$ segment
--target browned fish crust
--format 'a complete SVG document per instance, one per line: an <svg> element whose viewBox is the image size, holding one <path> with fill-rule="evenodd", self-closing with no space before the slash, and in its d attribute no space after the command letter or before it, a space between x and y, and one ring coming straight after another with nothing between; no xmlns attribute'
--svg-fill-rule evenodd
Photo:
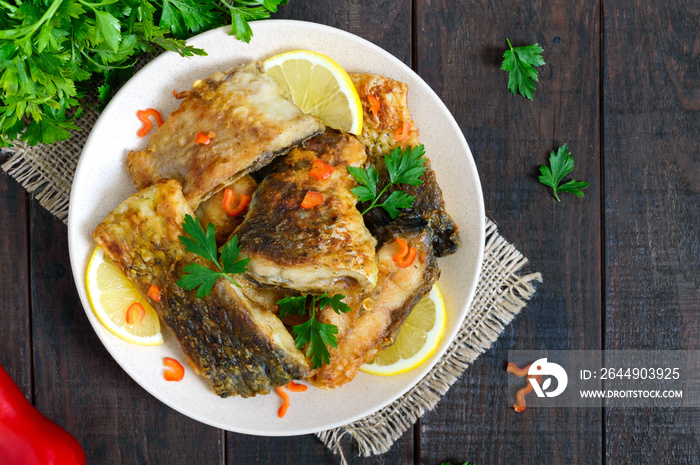
<svg viewBox="0 0 700 465"><path fill-rule="evenodd" d="M379 75L363 74L350 74L363 104L364 116L362 140L369 152L368 164L375 167L379 174L377 188L379 192L390 181L384 160L384 154L397 147L414 147L419 145L418 132L408 110L407 99L408 87L403 83ZM413 207L402 212L402 216L409 217L407 223L420 223L420 219L432 232L432 243L436 256L441 257L455 253L461 244L457 226L446 211L443 196L429 161L426 156L426 170L422 178L423 183L417 187L403 184L391 186L381 200L383 200L397 189L415 197ZM389 239L383 230L392 220L388 213L382 209L376 208L365 214L365 222L380 244ZM404 121L410 121L411 128L407 139L401 142L395 140L394 133L402 127ZM380 100L380 108L376 115L370 111L369 94ZM369 202L358 204L361 210L369 206Z"/></svg>
<svg viewBox="0 0 700 465"><path fill-rule="evenodd" d="M420 230L410 226L405 230L399 226L394 230L396 237L400 237L417 249L417 255L412 265L407 268L398 268L392 259L398 250L395 240L388 240L378 252L379 276L377 285L370 293L348 296L343 300L354 310L345 314L337 314L330 309L324 309L319 315L319 320L325 323L333 324L338 327L338 338L337 349L330 348L331 361L312 372L308 379L314 385L325 389L336 388L352 380L355 376L360 366L372 360L385 348L393 344L401 326L411 311L424 295L428 293L439 277L440 273L436 258L433 252L429 233L426 229Z"/></svg>
<svg viewBox="0 0 700 465"><path fill-rule="evenodd" d="M203 376L219 396L240 395L244 397L269 393L273 388L304 377L308 372L308 365L302 353L297 350L292 337L277 317L246 294L251 285L243 276L235 276L243 287L239 289L227 280L219 279L209 297L197 298L194 291L187 291L176 284L188 263L194 262L206 266L210 264L185 250L179 239L184 234L181 225L185 215L192 212L183 196L179 183L174 180L162 180L130 197L112 212L94 231L93 237L108 258L114 261L142 294L146 295L151 285L159 287L161 300L150 302L163 322L174 332L190 365L195 372Z"/></svg>
<svg viewBox="0 0 700 465"><path fill-rule="evenodd" d="M329 130L322 135L308 140L303 146L295 148L276 163L274 171L262 181L252 199L249 212L240 227L235 231L242 249L242 255L251 258L248 268L249 275L259 283L312 293L345 293L371 289L376 284L377 272L375 257L376 242L365 226L362 216L356 207L357 198L350 192L356 183L347 171L347 166L361 166L366 158L362 144L352 135ZM315 160L320 160L335 168L328 178L319 180L309 174ZM308 191L314 191L323 195L323 203L308 209L300 206Z"/></svg>
<svg viewBox="0 0 700 465"><path fill-rule="evenodd" d="M283 95L278 85L264 73L260 63L252 63L195 82L177 110L173 112L152 137L147 150L130 152L127 159L127 168L138 190L147 187L159 179L177 179L182 184L185 197L195 210L201 202L247 173L255 171L266 165L276 157L287 152L290 148L323 131L324 127L318 118L305 114ZM194 142L198 132L215 134L208 145Z"/></svg>

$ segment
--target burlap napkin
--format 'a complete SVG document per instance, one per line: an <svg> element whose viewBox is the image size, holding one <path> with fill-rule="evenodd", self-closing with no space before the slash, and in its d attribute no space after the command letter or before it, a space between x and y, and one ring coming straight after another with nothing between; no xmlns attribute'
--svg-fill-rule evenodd
<svg viewBox="0 0 700 465"><path fill-rule="evenodd" d="M524 307L535 291L534 282L542 282L540 273L521 274L527 260L515 247L498 234L495 224L487 218L486 223L486 242L482 269L474 300L459 333L445 354L428 375L403 396L388 406L369 416L346 426L318 433L319 439L345 463L342 448L342 438L350 437L357 441L361 455L368 456L385 453L398 438L426 412L434 408L450 387L476 358L491 346L503 329ZM78 123L84 129L75 133L70 140L55 144L32 147L19 143L10 150L14 153L1 167L19 182L40 201L41 205L63 221L67 221L69 198L74 172L85 141L98 116L95 96L85 102L84 116Z"/></svg>

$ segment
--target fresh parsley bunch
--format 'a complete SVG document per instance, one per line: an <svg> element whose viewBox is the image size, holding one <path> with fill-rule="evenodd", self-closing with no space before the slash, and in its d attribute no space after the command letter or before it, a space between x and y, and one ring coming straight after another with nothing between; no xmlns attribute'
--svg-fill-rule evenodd
<svg viewBox="0 0 700 465"><path fill-rule="evenodd" d="M402 191L394 191L382 202L378 203L381 198L390 186L396 184L405 184L417 186L423 183L421 178L425 171L425 152L423 144L413 147L409 147L403 150L399 146L386 154L384 159L389 176L389 182L377 195L378 171L372 166L365 168L347 167L348 171L360 185L350 190L357 196L360 202L371 201L370 205L362 212L362 216L375 207L382 207L394 219L401 213L400 209L410 208L415 200L414 196L409 195Z"/></svg>
<svg viewBox="0 0 700 465"><path fill-rule="evenodd" d="M225 2L202 0L25 0L21 2L0 1L0 146L10 146L18 137L31 145L52 143L69 138L72 130L78 130L75 121L81 114L78 99L103 82L98 95L105 100L111 95L111 86L129 75L138 54L163 49L176 52L183 56L206 55L203 50L186 45L183 38L231 22L231 34L248 43L253 34L247 21L266 18L289 0L236 0Z"/></svg>
<svg viewBox="0 0 700 465"><path fill-rule="evenodd" d="M238 245L236 235L221 248L221 261L219 261L215 238L215 227L210 223L205 232L197 219L187 214L182 224L184 232L190 236L178 236L188 252L193 253L215 264L219 271L216 271L197 263L191 263L182 268L186 272L176 284L185 289L190 290L197 289L196 297L201 298L210 294L216 282L220 277L224 277L240 288L240 285L229 275L246 272L249 259L237 260L241 249Z"/></svg>
<svg viewBox="0 0 700 465"><path fill-rule="evenodd" d="M296 347L301 350L307 343L306 356L312 359L312 368L319 368L322 364L330 362L330 355L327 345L337 349L337 336L338 330L335 325L323 323L317 320L315 316L316 311L329 306L337 313L345 313L353 310L343 302L344 295L338 294L331 297L326 293L320 296L314 296L304 295L296 297L286 297L277 302L280 307L279 318L293 315L302 316L309 313L310 318L304 323L292 327L292 332L295 336ZM310 305L306 309L310 299Z"/></svg>

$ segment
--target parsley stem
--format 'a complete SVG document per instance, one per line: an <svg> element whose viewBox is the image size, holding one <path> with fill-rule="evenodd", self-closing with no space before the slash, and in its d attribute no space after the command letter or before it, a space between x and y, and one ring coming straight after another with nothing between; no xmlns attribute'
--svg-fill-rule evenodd
<svg viewBox="0 0 700 465"><path fill-rule="evenodd" d="M508 38L506 40L510 49L513 50L513 47L511 43Z"/></svg>
<svg viewBox="0 0 700 465"><path fill-rule="evenodd" d="M364 215L365 214L373 208L384 205L385 204L381 204L377 205L376 203L386 191L393 183L389 182L380 192L373 200L369 207L360 214Z"/></svg>
<svg viewBox="0 0 700 465"><path fill-rule="evenodd" d="M19 41L31 36L50 18L54 15L62 3L62 0L54 0L54 1L41 18L34 25L11 30L0 31L0 39ZM11 32L17 32L16 36L12 35Z"/></svg>

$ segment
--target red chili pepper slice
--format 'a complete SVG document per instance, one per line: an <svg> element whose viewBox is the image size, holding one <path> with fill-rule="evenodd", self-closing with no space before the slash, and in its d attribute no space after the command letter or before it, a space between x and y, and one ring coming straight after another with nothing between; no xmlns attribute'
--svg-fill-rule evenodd
<svg viewBox="0 0 700 465"><path fill-rule="evenodd" d="M307 192L300 206L305 209L309 209L319 205L323 203L323 194L313 191L307 191Z"/></svg>
<svg viewBox="0 0 700 465"><path fill-rule="evenodd" d="M128 308L126 312L126 317L125 319L127 324L141 324L145 316L146 312L144 307L138 302L133 302Z"/></svg>
<svg viewBox="0 0 700 465"><path fill-rule="evenodd" d="M222 203L223 208L228 215L233 217L241 213L246 207L251 200L251 196L243 194L237 195L235 193L232 189L225 189L223 198ZM236 203L236 198L238 200Z"/></svg>
<svg viewBox="0 0 700 465"><path fill-rule="evenodd" d="M197 132L195 138L195 143L206 145L208 145L211 143L211 139L215 137L215 133L211 132L207 134L205 134L201 132Z"/></svg>
<svg viewBox="0 0 700 465"><path fill-rule="evenodd" d="M158 302L161 300L160 295L160 291L158 287L154 285L151 285L150 287L147 295L153 300Z"/></svg>
<svg viewBox="0 0 700 465"><path fill-rule="evenodd" d="M401 248L395 255L392 259L398 267L405 268L411 265L414 261L417 255L417 249L414 247L409 247L405 241L397 237L396 241Z"/></svg>
<svg viewBox="0 0 700 465"><path fill-rule="evenodd" d="M138 119L144 124L141 128L137 133L138 137L144 137L151 131L152 127L152 123L148 116L153 116L157 123L158 127L163 126L163 120L161 114L156 110L152 108L149 108L145 110L138 110L137 115Z"/></svg>
<svg viewBox="0 0 700 465"><path fill-rule="evenodd" d="M315 159L312 165L309 175L319 180L325 179L329 177L335 169L333 166L329 165L320 159Z"/></svg>
<svg viewBox="0 0 700 465"><path fill-rule="evenodd" d="M538 385L542 383L542 375L528 376L528 372L531 365L521 368L517 367L514 363L510 362L506 366L506 371L514 374L519 377L527 376L527 383L525 387L517 391L516 396L516 402L513 407L516 412L523 412L526 408L525 396L534 390L534 388L528 379L535 379Z"/></svg>
<svg viewBox="0 0 700 465"><path fill-rule="evenodd" d="M291 391L292 392L303 392L307 391L308 387L303 384L293 382L295 381L290 381L285 387Z"/></svg>
<svg viewBox="0 0 700 465"><path fill-rule="evenodd" d="M402 127L397 130L394 134L394 139L399 142L401 142L405 141L408 137L410 132L411 126L410 122L408 121L404 121Z"/></svg>
<svg viewBox="0 0 700 465"><path fill-rule="evenodd" d="M164 379L167 381L179 381L183 379L185 373L185 369L181 363L174 359L169 357L164 357Z"/></svg>
<svg viewBox="0 0 700 465"><path fill-rule="evenodd" d="M290 402L289 395L285 392L284 391L282 387L278 387L277 386L276 391L278 394L283 400L283 402L278 411L278 414L279 418L280 418L284 417L290 404Z"/></svg>
<svg viewBox="0 0 700 465"><path fill-rule="evenodd" d="M371 106L370 105L370 110L372 114L376 116L381 106L381 104L379 100L373 95L370 94L367 96Z"/></svg>

